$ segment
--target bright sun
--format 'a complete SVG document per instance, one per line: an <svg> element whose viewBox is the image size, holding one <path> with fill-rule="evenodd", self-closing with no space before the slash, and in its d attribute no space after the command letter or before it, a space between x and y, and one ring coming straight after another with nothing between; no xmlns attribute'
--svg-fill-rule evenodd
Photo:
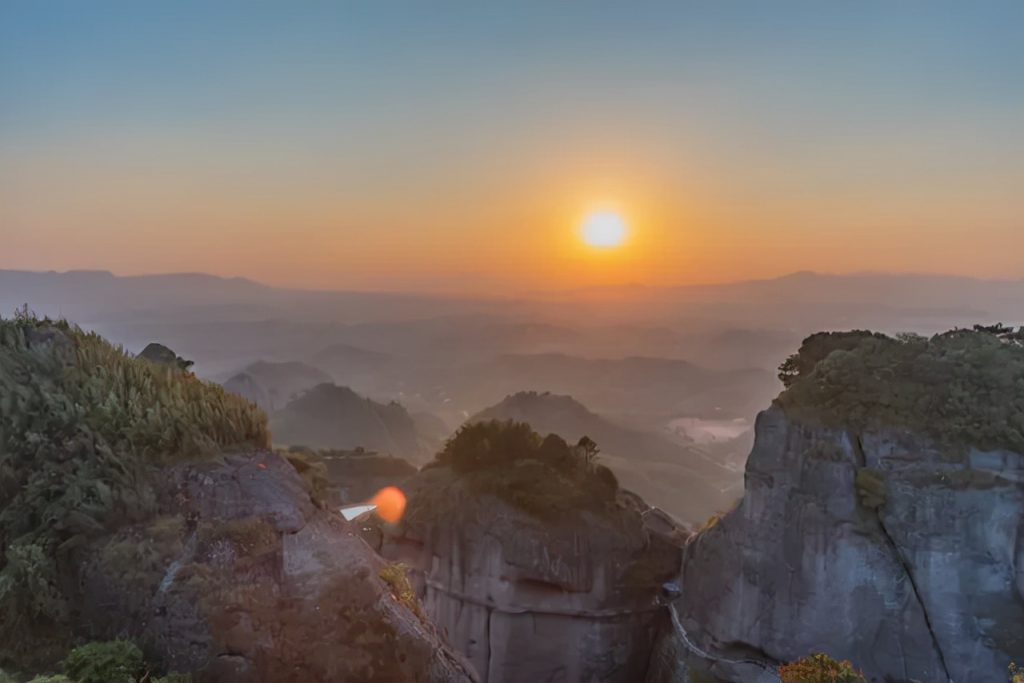
<svg viewBox="0 0 1024 683"><path fill-rule="evenodd" d="M621 245L625 239L627 232L627 226L621 216L614 212L608 211L600 211L588 215L583 221L581 232L584 242L591 246L601 248L611 248Z"/></svg>

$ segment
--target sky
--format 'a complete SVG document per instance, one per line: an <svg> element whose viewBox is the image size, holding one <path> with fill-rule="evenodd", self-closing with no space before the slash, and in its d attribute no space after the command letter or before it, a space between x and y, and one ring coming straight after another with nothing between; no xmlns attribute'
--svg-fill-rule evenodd
<svg viewBox="0 0 1024 683"><path fill-rule="evenodd" d="M345 2L4 0L0 5L0 269L106 269L120 274L201 271L294 287L499 292L635 283L666 285L769 277L799 270L938 272L1024 278L1024 1L774 2L720 0L657 2ZM629 228L625 244L597 250L579 239L583 217L598 210L616 212Z"/></svg>

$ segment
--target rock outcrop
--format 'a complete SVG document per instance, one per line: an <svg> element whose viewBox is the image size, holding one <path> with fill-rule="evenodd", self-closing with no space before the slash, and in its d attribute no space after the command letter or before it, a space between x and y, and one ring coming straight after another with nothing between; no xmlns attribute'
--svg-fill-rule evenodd
<svg viewBox="0 0 1024 683"><path fill-rule="evenodd" d="M196 672L203 681L471 681L472 674L446 646L435 627L398 602L380 575L386 563L368 548L355 531L339 517L321 511L310 498L308 487L288 462L273 452L230 455L221 462L183 464L166 473L166 484L160 490L162 514L91 544L81 556L81 617L90 638L129 636L172 670Z"/></svg>
<svg viewBox="0 0 1024 683"><path fill-rule="evenodd" d="M251 404L198 379L185 369L133 357L68 324L25 317L0 321L0 666L26 672L50 671L71 647L86 640L131 639L140 645L155 668L194 674L198 682L471 681L476 679L414 602L396 588L396 574L341 517L322 508L309 468L305 478L283 455L270 451L265 415Z"/></svg>
<svg viewBox="0 0 1024 683"><path fill-rule="evenodd" d="M621 490L603 504L585 504L551 515L537 514L515 501L516 482L479 479L446 465L430 464L406 484L409 503L403 523L386 537L383 554L412 566L427 613L446 632L453 645L469 658L482 680L488 683L532 683L536 681L598 681L634 683L647 675L654 639L666 627L667 611L658 601L660 586L678 573L681 539L671 520L651 511L638 497ZM542 481L557 480L557 473L548 472ZM490 484L503 487L500 493L488 492ZM534 463L521 463L512 469L527 469ZM566 490L561 495L573 497L575 492Z"/></svg>
<svg viewBox="0 0 1024 683"><path fill-rule="evenodd" d="M1024 455L999 445L1020 439L1020 351L988 338L957 335L900 342L868 336L810 364L772 407L757 418L755 446L747 462L745 495L736 509L686 544L681 599L675 604L682 629L707 658L676 642L675 650L693 667L735 683L747 680L727 660L755 659L772 665L819 651L854 662L873 682L986 683L1005 680L1008 663L1024 657ZM1007 413L999 422L985 422L993 409ZM985 394L971 398L972 387L984 387ZM876 380L862 368L870 363ZM664 675L658 681L687 679ZM997 361L992 380L986 374Z"/></svg>

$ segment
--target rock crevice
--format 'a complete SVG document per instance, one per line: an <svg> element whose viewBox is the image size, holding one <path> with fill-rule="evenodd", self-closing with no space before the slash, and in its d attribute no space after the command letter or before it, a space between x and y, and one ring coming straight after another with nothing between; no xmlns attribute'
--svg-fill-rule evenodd
<svg viewBox="0 0 1024 683"><path fill-rule="evenodd" d="M881 509L875 508L869 513L873 521L877 524L877 528L896 560L902 568L911 588L914 598L919 606L937 656L942 667L944 678L948 683L952 683L942 648L934 629L929 611L917 583L912 566L908 562L887 529ZM851 438L859 467L864 468L868 467L863 445L862 438L858 433ZM906 677L906 658L902 654L900 658L903 663L904 674Z"/></svg>

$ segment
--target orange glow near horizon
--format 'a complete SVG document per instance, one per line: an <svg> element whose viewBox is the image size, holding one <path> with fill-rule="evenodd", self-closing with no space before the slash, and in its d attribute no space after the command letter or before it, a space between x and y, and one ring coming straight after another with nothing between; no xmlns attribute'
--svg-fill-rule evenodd
<svg viewBox="0 0 1024 683"><path fill-rule="evenodd" d="M792 198L793 192L733 188L642 154L606 168L590 157L539 165L520 158L520 170L498 169L491 178L454 174L450 181L415 179L378 188L338 189L322 179L332 174L328 167L291 180L280 192L262 192L281 181L270 167L239 179L218 167L190 167L169 147L158 152L174 170L158 176L135 170L143 161L76 149L80 158L94 160L88 172L55 158L22 159L17 175L0 173L0 221L12 234L0 256L0 268L35 270L101 269L124 275L191 271L245 277L272 285L297 288L415 291L501 296L628 284L668 286L772 277L799 270L850 272L862 270L937 272L968 275L1014 276L1019 265L1009 245L1020 239L1011 212L979 191L944 209L908 191L897 196L880 189L870 206L848 189L828 197ZM590 213L611 210L628 226L626 238L615 248L596 248L581 239L581 227ZM988 222L992 239L979 243L972 221L980 215Z"/></svg>

